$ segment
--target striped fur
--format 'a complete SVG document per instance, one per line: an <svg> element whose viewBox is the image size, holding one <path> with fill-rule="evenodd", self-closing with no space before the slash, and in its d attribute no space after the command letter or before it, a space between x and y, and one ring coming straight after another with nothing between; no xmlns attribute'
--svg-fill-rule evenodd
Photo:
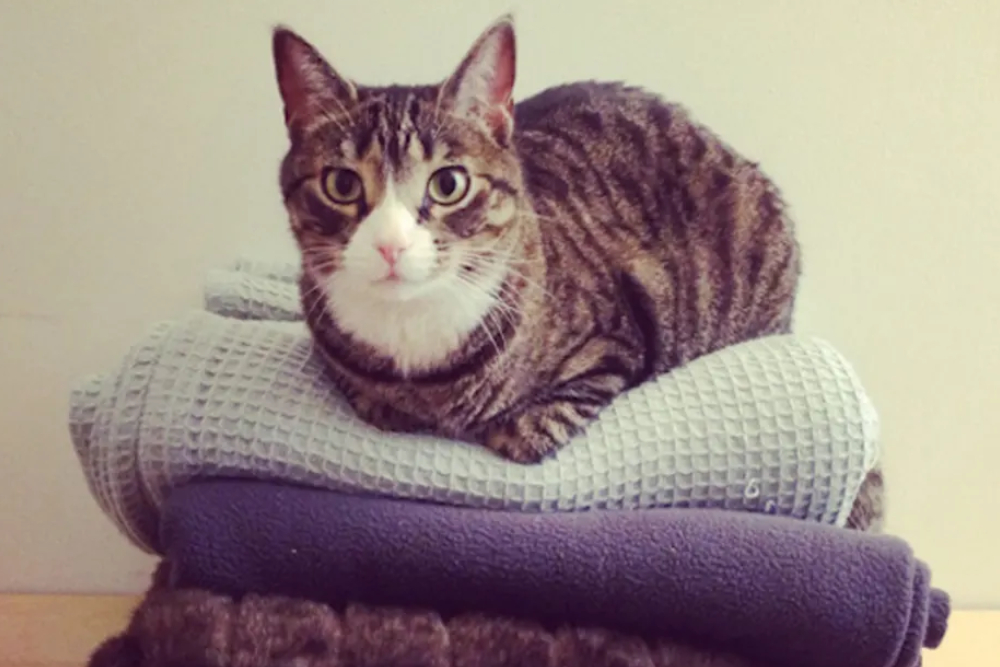
<svg viewBox="0 0 1000 667"><path fill-rule="evenodd" d="M511 460L537 463L584 429L619 393L709 352L756 337L789 331L800 268L799 250L780 193L756 165L736 153L681 109L642 89L617 83L582 82L551 88L513 106L514 29L508 16L487 29L452 75L438 85L363 87L338 75L308 43L284 28L275 32L274 55L291 145L281 167L280 181L293 232L302 253L301 293L307 321L337 383L361 417L386 430L425 431L482 444ZM427 184L438 169L457 166L469 174L469 191L456 205L435 204ZM336 168L350 168L363 181L363 197L346 205L330 198L329 173ZM398 267L378 254L385 243L400 250Z"/></svg>

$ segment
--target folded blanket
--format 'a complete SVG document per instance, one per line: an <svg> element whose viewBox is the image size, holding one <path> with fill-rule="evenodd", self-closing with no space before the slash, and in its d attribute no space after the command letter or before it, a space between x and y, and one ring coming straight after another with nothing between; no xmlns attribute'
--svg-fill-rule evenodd
<svg viewBox="0 0 1000 667"><path fill-rule="evenodd" d="M70 434L94 497L125 534L140 548L156 552L159 511L168 490L195 477L237 476L294 482L341 491L436 501L456 505L532 511L563 511L599 508L714 507L774 513L838 525L846 522L865 474L874 467L877 455L877 415L849 364L826 342L785 335L761 339L715 352L620 396L587 431L542 465L519 465L502 459L482 447L428 436L385 433L361 421L332 387L301 323L244 321L198 311L177 322L163 324L135 346L115 372L80 383L70 398Z"/></svg>
<svg viewBox="0 0 1000 667"><path fill-rule="evenodd" d="M162 539L176 585L204 588L219 592L285 595L334 604L356 603L432 609L445 616L474 612L503 615L549 625L594 626L642 636L671 636L689 643L727 651L776 667L901 667L915 664L922 647L936 647L943 637L950 609L947 593L930 587L930 572L902 540L775 516L718 510L669 510L580 512L537 514L483 510L347 495L259 482L217 481L187 485L174 491L165 508Z"/></svg>
<svg viewBox="0 0 1000 667"><path fill-rule="evenodd" d="M309 601L278 596L244 595L236 599L199 589L174 590L154 589L144 597L123 633L106 639L92 654L87 667L152 667L208 665L215 667L274 667L288 665L313 667L772 667L752 664L740 658L662 640L651 641L598 629L563 627L552 633L534 623L473 614L445 619L430 611L349 605L342 611Z"/></svg>

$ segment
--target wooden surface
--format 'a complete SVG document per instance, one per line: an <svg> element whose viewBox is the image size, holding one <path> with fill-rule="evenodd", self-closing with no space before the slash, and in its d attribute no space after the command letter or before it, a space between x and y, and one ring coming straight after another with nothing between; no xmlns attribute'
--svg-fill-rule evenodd
<svg viewBox="0 0 1000 667"><path fill-rule="evenodd" d="M92 651L104 639L124 627L137 598L125 596L69 596L14 595L0 597L0 667L82 667Z"/></svg>
<svg viewBox="0 0 1000 667"><path fill-rule="evenodd" d="M0 595L0 667L82 667L90 653L101 641L123 628L137 598L122 596L76 596ZM925 652L924 667L984 667L1000 664L1000 611L954 611L947 635L941 649Z"/></svg>

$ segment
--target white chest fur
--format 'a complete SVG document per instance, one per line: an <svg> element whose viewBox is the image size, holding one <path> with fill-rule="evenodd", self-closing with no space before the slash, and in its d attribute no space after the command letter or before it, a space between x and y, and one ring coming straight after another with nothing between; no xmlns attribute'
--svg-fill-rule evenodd
<svg viewBox="0 0 1000 667"><path fill-rule="evenodd" d="M404 374L436 367L446 360L480 324L495 302L486 292L471 289L454 280L442 279L440 286L418 297L402 301L373 300L348 289L338 289L338 280L334 276L330 281L328 304L339 326L346 332L366 343L395 361L398 370Z"/></svg>

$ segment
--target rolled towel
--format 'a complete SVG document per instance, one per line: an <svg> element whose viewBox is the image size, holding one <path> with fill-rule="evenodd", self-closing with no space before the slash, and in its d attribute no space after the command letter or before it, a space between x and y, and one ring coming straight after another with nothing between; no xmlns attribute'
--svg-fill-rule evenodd
<svg viewBox="0 0 1000 667"><path fill-rule="evenodd" d="M277 278L235 271L221 270L211 270L206 277L203 297L206 310L222 316L253 320L290 321L299 321L303 319L299 306L297 285Z"/></svg>
<svg viewBox="0 0 1000 667"><path fill-rule="evenodd" d="M226 268L210 270L206 276L203 291L204 306L207 311L233 318L252 320L296 321L303 320L298 286L299 265L293 262L245 257L239 257Z"/></svg>
<svg viewBox="0 0 1000 667"><path fill-rule="evenodd" d="M442 502L454 505L528 511L570 511L600 508L714 507L774 513L831 524L844 525L863 479L877 457L877 415L848 363L826 342L789 336L761 339L715 352L620 396L583 435L570 442L556 457L538 465L520 465L502 459L482 447L434 437L382 432L359 419L333 388L302 324L236 320L198 311L178 322L163 324L133 348L116 372L80 383L70 400L70 433L92 493L106 513L138 547L156 552L159 511L169 490L195 477L237 476L299 483L336 490Z"/></svg>
<svg viewBox="0 0 1000 667"><path fill-rule="evenodd" d="M948 594L930 586L930 571L903 540L775 516L718 510L661 510L536 514L489 511L357 496L257 482L217 481L191 484L175 490L164 509L163 540L174 585L204 588L229 594L244 592L298 597L336 605L355 603L432 609L444 616L475 612L503 615L549 625L596 626L647 637L663 636L740 655L776 667L912 667L925 647L937 647L945 634L950 609Z"/></svg>
<svg viewBox="0 0 1000 667"><path fill-rule="evenodd" d="M300 275L300 264L297 260L290 258L284 260L271 256L258 256L242 255L237 257L225 268L236 273L270 279L293 284L297 283Z"/></svg>

